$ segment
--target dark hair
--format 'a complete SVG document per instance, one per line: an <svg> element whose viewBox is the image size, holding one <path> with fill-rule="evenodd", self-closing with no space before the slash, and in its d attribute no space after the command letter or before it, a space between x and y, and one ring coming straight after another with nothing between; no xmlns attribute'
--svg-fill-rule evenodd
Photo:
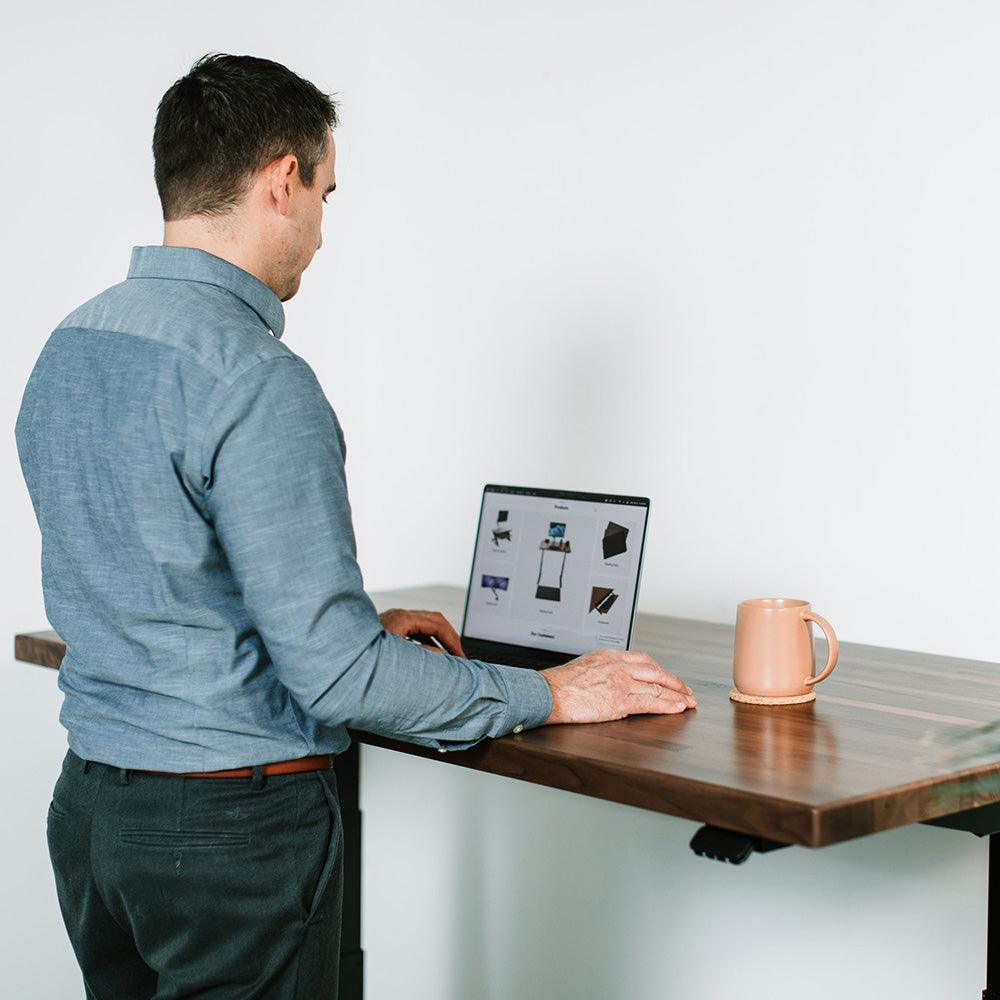
<svg viewBox="0 0 1000 1000"><path fill-rule="evenodd" d="M317 165L325 154L328 130L338 124L337 106L333 99L279 63L251 56L208 54L197 61L187 74L169 88L159 103L153 137L154 175L166 222L196 214L218 215L227 212L246 194L252 174L273 160L290 153L296 156L302 183L311 188Z"/></svg>

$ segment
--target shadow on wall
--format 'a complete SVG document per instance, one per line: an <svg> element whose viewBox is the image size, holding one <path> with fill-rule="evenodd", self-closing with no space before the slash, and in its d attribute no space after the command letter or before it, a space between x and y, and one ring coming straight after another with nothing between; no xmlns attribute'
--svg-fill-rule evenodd
<svg viewBox="0 0 1000 1000"><path fill-rule="evenodd" d="M491 904L484 874L490 862L484 847L487 819L483 812L483 796L481 787L468 782L464 792L462 820L455 834L456 848L453 869L461 874L461 888L454 896L449 911L451 919L448 954L451 964L448 982L451 986L451 1000L489 996L489 970L485 961L493 952L489 946L486 908Z"/></svg>
<svg viewBox="0 0 1000 1000"><path fill-rule="evenodd" d="M521 790L509 779L486 778L470 797L471 782L464 789L467 807L455 839L454 870L462 873L460 889L453 901L448 953L451 963L448 1000L501 1000L513 987L520 996L568 1000L572 997L613 997L630 980L630 964L637 960L624 927L615 927L619 915L628 910L630 887L622 882L616 864L594 866L594 856L620 857L621 844L601 821L570 834L554 806L533 788L528 797L540 799L536 815L523 814L512 822L510 807ZM595 923L599 928L598 944L589 949L590 960L564 965L581 941L594 941Z"/></svg>
<svg viewBox="0 0 1000 1000"><path fill-rule="evenodd" d="M836 927L835 944L821 932L800 941L804 960L819 964L829 959L831 947L855 960L829 969L818 994L831 998L858 987L857 967L867 968L865 997L891 993L899 972L883 961L886 941L856 916L863 909L889 905L898 911L890 934L918 934L927 899L954 917L956 933L941 943L941 954L969 954L978 960L978 941L965 941L960 930L971 880L981 878L985 895L986 843L929 827L910 827L816 851L794 848L755 858L739 868L694 857L686 845L698 824L479 774L483 792L475 796L456 844L455 869L465 874L456 898L449 949L453 974L445 1000L501 1000L512 995L532 1000L687 999L721 995L732 985L735 968L745 978L741 988L749 998L790 998L801 993L801 970L787 961L781 944L808 927ZM705 961L707 947L726 941L725 961ZM935 995L940 983L931 983L925 996Z"/></svg>

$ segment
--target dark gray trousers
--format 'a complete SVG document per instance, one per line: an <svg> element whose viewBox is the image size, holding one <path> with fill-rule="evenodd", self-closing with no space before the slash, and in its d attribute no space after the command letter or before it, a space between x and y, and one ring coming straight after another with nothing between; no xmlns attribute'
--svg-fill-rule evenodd
<svg viewBox="0 0 1000 1000"><path fill-rule="evenodd" d="M60 906L90 1000L238 1000L336 1000L343 886L343 831L333 770L264 777L258 768L251 779L188 778L148 775L83 761L70 750L65 759L48 814L48 841Z"/></svg>

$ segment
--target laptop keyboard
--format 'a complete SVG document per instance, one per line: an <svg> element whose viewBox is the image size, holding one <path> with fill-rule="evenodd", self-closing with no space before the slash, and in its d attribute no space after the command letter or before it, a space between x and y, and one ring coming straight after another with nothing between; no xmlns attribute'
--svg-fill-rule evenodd
<svg viewBox="0 0 1000 1000"><path fill-rule="evenodd" d="M537 669L542 669L547 665L540 662L538 658L527 654L504 654L499 662L505 663L507 665L521 667L529 667Z"/></svg>
<svg viewBox="0 0 1000 1000"><path fill-rule="evenodd" d="M529 652L521 653L514 651L505 651L498 653L492 653L488 650L484 650L473 647L472 649L466 648L466 652L469 657L487 662L493 662L518 667L530 668L539 670L554 666L567 661L563 659L555 663L551 662L546 662L544 658Z"/></svg>

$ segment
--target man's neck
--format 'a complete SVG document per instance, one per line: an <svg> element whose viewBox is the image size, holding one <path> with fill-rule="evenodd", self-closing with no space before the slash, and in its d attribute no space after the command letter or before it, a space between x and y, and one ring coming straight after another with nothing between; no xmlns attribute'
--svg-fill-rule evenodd
<svg viewBox="0 0 1000 1000"><path fill-rule="evenodd" d="M238 224L220 225L216 220L208 221L195 217L164 222L163 246L196 248L212 254L246 271L270 287L266 266L255 251L260 242L249 238Z"/></svg>

